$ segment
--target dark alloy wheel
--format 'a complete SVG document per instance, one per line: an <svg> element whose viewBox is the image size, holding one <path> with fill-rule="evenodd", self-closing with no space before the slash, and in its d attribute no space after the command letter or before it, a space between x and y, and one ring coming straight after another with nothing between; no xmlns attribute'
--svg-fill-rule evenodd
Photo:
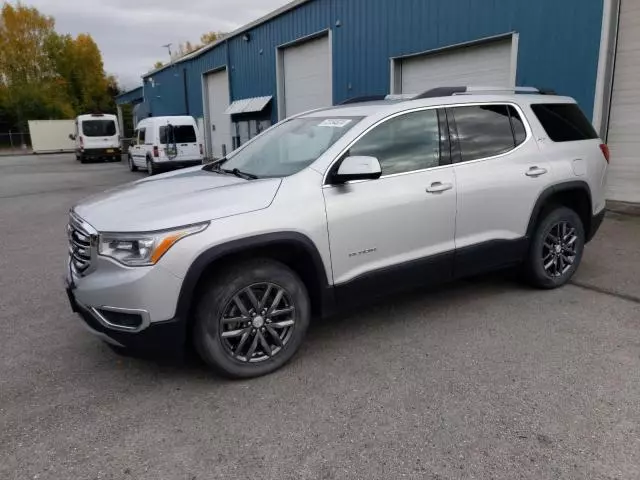
<svg viewBox="0 0 640 480"><path fill-rule="evenodd" d="M238 264L210 281L204 289L197 308L194 331L194 343L200 356L219 373L232 378L248 378L267 374L281 367L295 354L302 342L310 321L310 305L306 288L298 276L286 266L278 262L266 259L257 259Z"/></svg>
<svg viewBox="0 0 640 480"><path fill-rule="evenodd" d="M533 238L525 267L528 280L536 287L550 289L559 287L567 283L575 273L581 261L585 243L585 235L582 221L575 211L565 207L557 207L546 213L539 223Z"/></svg>
<svg viewBox="0 0 640 480"><path fill-rule="evenodd" d="M560 221L551 227L543 244L542 255L544 269L548 276L555 278L561 277L569 271L575 262L577 255L576 247L578 239L576 228L572 226L566 221Z"/></svg>
<svg viewBox="0 0 640 480"><path fill-rule="evenodd" d="M296 311L290 296L283 287L270 283L258 283L250 286L238 292L228 303L224 309L221 321L222 327L219 333L221 341L226 350L233 358L242 362L263 362L278 355L290 340L295 326Z"/></svg>

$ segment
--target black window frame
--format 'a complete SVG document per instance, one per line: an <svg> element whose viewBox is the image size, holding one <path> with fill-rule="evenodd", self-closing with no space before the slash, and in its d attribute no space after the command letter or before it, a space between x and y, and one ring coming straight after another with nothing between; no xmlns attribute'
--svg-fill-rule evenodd
<svg viewBox="0 0 640 480"><path fill-rule="evenodd" d="M454 105L445 107L446 114L451 140L451 155L454 164L478 161L482 161L510 154L528 141L530 137L530 127L526 118L522 111L516 104L509 102L490 102L486 103L475 103ZM457 125L455 120L454 111L457 108L472 107L481 107L483 106L506 106L509 113L509 119L514 143L514 147L507 151L494 155L468 160L464 159L461 146L459 139ZM522 122L525 129L525 139L518 144L511 114L511 109L515 110Z"/></svg>

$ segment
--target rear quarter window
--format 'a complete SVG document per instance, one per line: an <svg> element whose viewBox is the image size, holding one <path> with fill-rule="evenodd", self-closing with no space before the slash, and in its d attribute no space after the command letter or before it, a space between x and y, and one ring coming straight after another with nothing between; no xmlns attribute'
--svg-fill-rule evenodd
<svg viewBox="0 0 640 480"><path fill-rule="evenodd" d="M558 103L556 104L532 104L531 108L549 137L553 142L566 142L595 139L599 137L589 121L580 109L577 104L566 104Z"/></svg>

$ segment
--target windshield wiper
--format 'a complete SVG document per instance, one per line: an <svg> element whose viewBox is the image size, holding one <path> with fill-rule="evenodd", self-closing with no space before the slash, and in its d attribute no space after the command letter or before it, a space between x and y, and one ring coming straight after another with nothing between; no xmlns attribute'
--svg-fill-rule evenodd
<svg viewBox="0 0 640 480"><path fill-rule="evenodd" d="M226 156L222 158L214 161L207 164L203 166L203 170L208 171L220 171L221 169L221 165L227 161L227 160Z"/></svg>
<svg viewBox="0 0 640 480"><path fill-rule="evenodd" d="M259 177L253 174L239 170L238 168L235 168L231 170L227 169L221 169L219 170L225 173L231 174L237 177L242 178L246 180L254 180L259 179Z"/></svg>

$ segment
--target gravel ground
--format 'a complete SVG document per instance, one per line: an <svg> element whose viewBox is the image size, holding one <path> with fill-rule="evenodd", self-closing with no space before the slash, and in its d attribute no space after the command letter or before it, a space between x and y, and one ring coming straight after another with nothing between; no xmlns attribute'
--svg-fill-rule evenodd
<svg viewBox="0 0 640 480"><path fill-rule="evenodd" d="M313 326L303 350L290 365L270 376L251 381L231 382L219 379L199 365L121 358L86 332L68 307L62 281L66 250L65 223L68 209L85 195L143 176L128 172L124 164L79 165L71 156L0 157L0 478L5 479L379 479L640 479L640 218L611 215L588 250L575 284L553 292L531 291L504 275L473 279L431 292L407 294Z"/></svg>

